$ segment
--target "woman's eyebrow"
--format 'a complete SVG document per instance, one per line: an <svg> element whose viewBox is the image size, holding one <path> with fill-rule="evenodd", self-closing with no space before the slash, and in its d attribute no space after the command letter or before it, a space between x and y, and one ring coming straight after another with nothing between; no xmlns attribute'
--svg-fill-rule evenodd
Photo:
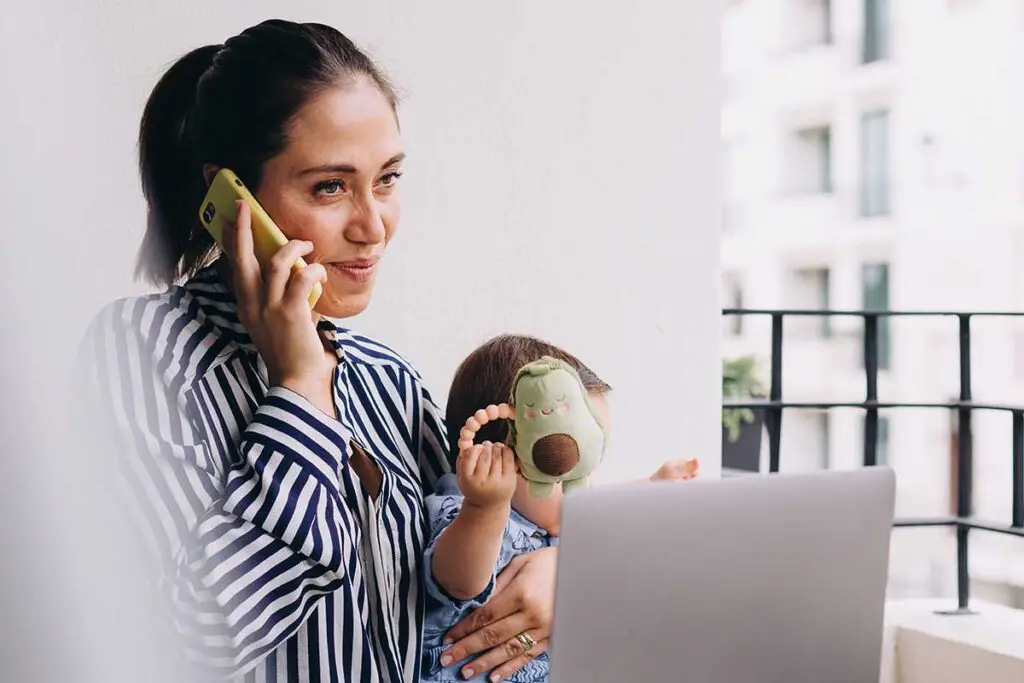
<svg viewBox="0 0 1024 683"><path fill-rule="evenodd" d="M326 174L330 173L339 174L353 174L358 172L355 166L348 164L328 164L305 169L299 172L299 175L303 176L315 174ZM382 169L393 166L404 160L406 156L405 152L400 152L391 158L381 166Z"/></svg>
<svg viewBox="0 0 1024 683"><path fill-rule="evenodd" d="M406 154L403 152L399 152L390 159L384 164L382 165L382 169L390 167L395 165L401 162L406 158Z"/></svg>

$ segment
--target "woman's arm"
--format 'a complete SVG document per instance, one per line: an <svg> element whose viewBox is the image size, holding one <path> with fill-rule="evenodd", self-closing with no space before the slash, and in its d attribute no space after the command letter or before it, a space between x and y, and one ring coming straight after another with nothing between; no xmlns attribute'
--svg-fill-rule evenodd
<svg viewBox="0 0 1024 683"><path fill-rule="evenodd" d="M446 641L453 644L441 659L443 666L477 655L481 655L462 667L462 672L468 678L484 671L498 676L497 680L505 680L547 649L551 631L553 613L557 548L545 548L515 558L498 577L494 593L489 601L455 626L447 635ZM527 650L515 636L525 631L537 644Z"/></svg>
<svg viewBox="0 0 1024 683"><path fill-rule="evenodd" d="M117 459L130 511L158 552L164 591L171 599L175 621L193 659L231 676L247 671L293 634L323 596L342 586L353 552L350 531L355 523L340 497L337 476L346 459L338 424L298 394L278 386L269 390L242 436L226 477L217 472L218 455L203 433L193 404L168 387L151 347L128 321L133 312L110 308L88 336L80 362L91 374L86 395Z"/></svg>
<svg viewBox="0 0 1024 683"><path fill-rule="evenodd" d="M511 498L515 491L518 475L511 449L487 443L467 450L460 454L457 464L458 482L464 501L455 519L440 535L433 550L431 571L434 579L450 596L458 600L469 600L481 594L490 584L498 561L505 530L508 523Z"/></svg>

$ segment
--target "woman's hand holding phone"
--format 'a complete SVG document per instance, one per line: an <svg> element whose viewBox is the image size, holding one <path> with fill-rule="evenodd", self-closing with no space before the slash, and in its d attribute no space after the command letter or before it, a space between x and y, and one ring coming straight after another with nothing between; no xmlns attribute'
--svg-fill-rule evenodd
<svg viewBox="0 0 1024 683"><path fill-rule="evenodd" d="M308 301L316 283L326 280L326 269L315 262L297 270L293 267L297 259L310 253L314 246L308 242L290 239L270 260L262 270L255 254L250 210L245 201L238 200L236 222L225 222L224 239L225 253L231 265L233 282L238 305L238 315L267 366L271 385L284 387L301 395L329 415L335 416L332 382L336 359L324 346L315 324L315 314L311 313Z"/></svg>

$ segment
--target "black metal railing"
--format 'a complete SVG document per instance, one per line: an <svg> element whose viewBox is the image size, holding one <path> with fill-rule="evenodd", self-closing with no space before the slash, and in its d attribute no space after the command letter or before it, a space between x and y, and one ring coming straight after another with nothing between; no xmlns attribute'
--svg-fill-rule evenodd
<svg viewBox="0 0 1024 683"><path fill-rule="evenodd" d="M985 317L1024 318L1024 312L990 312L739 309L723 309L724 316L766 316L771 318L771 382L768 400L724 401L723 408L743 408L764 410L769 440L769 472L779 472L782 419L785 408L803 409L861 408L865 411L863 465L877 466L878 413L880 409L925 408L956 410L958 415L957 444L958 453L956 501L956 516L927 518L897 518L894 527L951 527L956 529L958 606L947 614L970 614L969 533L977 530L1024 537L1024 405L1015 406L974 402L972 394L971 379L971 319ZM782 399L784 318L796 316L856 317L863 320L863 359L865 378L865 400L860 402L789 402ZM884 317L954 317L959 322L959 397L956 401L938 402L885 402L878 399L879 352L879 319ZM979 410L1009 412L1012 416L1012 512L1010 525L986 522L972 516L973 484L972 413Z"/></svg>

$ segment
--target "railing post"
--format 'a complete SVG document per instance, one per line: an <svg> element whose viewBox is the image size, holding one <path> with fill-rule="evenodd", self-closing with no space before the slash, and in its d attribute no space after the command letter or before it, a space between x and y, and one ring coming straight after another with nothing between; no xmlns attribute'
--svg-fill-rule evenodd
<svg viewBox="0 0 1024 683"><path fill-rule="evenodd" d="M869 313L864 316L864 327L863 354L866 379L866 409L864 427L863 460L864 467L871 467L877 465L878 420L878 408L872 404L878 403L878 330L879 318L877 314Z"/></svg>
<svg viewBox="0 0 1024 683"><path fill-rule="evenodd" d="M783 313L772 313L771 379L769 398L772 403L780 402L782 398L783 334ZM780 458L782 406L773 406L768 408L766 415L766 423L769 439L769 473L775 473L779 472Z"/></svg>
<svg viewBox="0 0 1024 683"><path fill-rule="evenodd" d="M957 584L958 608L945 614L973 614L969 608L970 595L969 546L969 526L961 522L968 519L972 513L972 484L973 464L971 419L972 415L971 364L971 351L970 314L961 313L957 316L959 321L960 395L958 403L958 425L957 512L958 522L956 526L957 558Z"/></svg>
<svg viewBox="0 0 1024 683"><path fill-rule="evenodd" d="M1017 410L1012 412L1013 420L1013 487L1012 526L1018 528L1024 528L1024 412Z"/></svg>

